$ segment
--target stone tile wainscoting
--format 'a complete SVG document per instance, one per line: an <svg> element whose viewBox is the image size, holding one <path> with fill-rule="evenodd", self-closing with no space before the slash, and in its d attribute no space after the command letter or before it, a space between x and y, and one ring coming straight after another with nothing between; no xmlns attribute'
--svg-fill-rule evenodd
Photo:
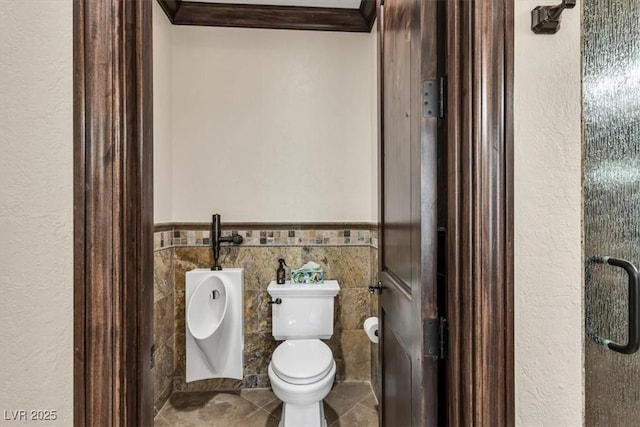
<svg viewBox="0 0 640 427"><path fill-rule="evenodd" d="M185 383L185 272L195 268L209 268L212 264L209 224L157 224L154 239L155 249L154 340L155 344L154 393L156 413L173 392L204 391L228 391L249 388L269 388L267 368L272 353L279 343L271 336L271 313L270 298L266 290L270 281L275 279L278 258L284 258L289 267L297 268L308 261L320 263L325 272L325 279L338 279L341 289L335 305L334 335L327 343L331 348L337 364L336 380L341 381L372 381L372 359L377 367L377 346L372 346L362 328L364 319L376 311L377 302L372 300L368 288L377 272L377 232L374 225L366 224L223 224L223 235L237 233L243 236L244 242L240 245L222 244L220 263L225 268L245 268L245 291L244 295L245 323L244 381L229 379L214 379Z"/></svg>
<svg viewBox="0 0 640 427"><path fill-rule="evenodd" d="M154 350L154 364L152 370L154 385L154 413L158 412L173 392L174 358L175 339L174 318L175 273L174 266L174 249L170 247L154 250L154 329L153 334Z"/></svg>

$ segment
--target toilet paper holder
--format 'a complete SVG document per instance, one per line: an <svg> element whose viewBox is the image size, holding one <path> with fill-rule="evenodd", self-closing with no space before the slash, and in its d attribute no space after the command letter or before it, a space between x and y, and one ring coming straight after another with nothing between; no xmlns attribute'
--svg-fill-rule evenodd
<svg viewBox="0 0 640 427"><path fill-rule="evenodd" d="M381 281L378 281L376 285L370 285L368 288L370 294L375 294L373 293L381 294L382 292L383 287Z"/></svg>
<svg viewBox="0 0 640 427"><path fill-rule="evenodd" d="M368 318L364 321L363 328L366 334L370 341L377 344L379 342L378 337L379 339L379 321L378 317L373 316Z"/></svg>

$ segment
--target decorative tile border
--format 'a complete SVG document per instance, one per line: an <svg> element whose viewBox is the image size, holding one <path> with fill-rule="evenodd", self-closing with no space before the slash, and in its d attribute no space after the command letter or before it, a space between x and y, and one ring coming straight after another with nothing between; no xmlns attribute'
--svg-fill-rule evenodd
<svg viewBox="0 0 640 427"><path fill-rule="evenodd" d="M259 247L264 246L372 246L377 248L378 241L376 224L365 225L359 224L336 224L332 228L330 224L320 224L314 229L313 224L297 225L286 225L265 224L265 228L260 228L258 223L244 229L223 229L222 234L223 238L237 233L243 237L243 246ZM154 234L154 250L159 250L171 247L188 246L210 246L210 233L209 229L203 229L208 225L195 223L196 224L178 224L175 229L169 224L158 225Z"/></svg>

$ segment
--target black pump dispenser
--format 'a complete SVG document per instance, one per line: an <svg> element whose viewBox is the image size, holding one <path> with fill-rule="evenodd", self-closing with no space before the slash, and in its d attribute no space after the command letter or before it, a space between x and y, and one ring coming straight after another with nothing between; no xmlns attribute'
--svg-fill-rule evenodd
<svg viewBox="0 0 640 427"><path fill-rule="evenodd" d="M285 282L285 270L284 266L286 266L286 262L283 258L279 258L278 261L280 264L277 270L277 284L284 284Z"/></svg>

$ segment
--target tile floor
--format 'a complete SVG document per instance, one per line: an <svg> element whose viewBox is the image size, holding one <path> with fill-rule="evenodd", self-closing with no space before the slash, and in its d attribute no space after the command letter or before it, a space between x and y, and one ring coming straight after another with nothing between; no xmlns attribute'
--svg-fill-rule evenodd
<svg viewBox="0 0 640 427"><path fill-rule="evenodd" d="M282 404L270 389L245 389L238 392L175 392L157 414L154 427L197 427L202 426L277 427L280 417ZM325 416L329 426L370 427L378 427L377 403L369 382L343 382L336 383L324 402Z"/></svg>

